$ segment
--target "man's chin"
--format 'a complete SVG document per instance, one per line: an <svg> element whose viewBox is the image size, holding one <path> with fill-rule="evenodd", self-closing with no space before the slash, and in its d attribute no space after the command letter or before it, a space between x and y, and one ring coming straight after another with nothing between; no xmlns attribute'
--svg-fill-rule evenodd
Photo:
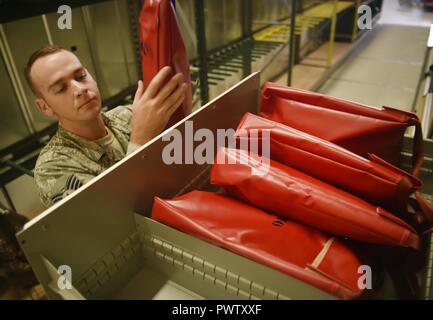
<svg viewBox="0 0 433 320"><path fill-rule="evenodd" d="M93 103L85 106L84 106L78 110L78 114L81 119L86 120L92 120L96 118L101 114L102 110L101 104Z"/></svg>
<svg viewBox="0 0 433 320"><path fill-rule="evenodd" d="M92 99L83 105L79 107L78 111L84 111L90 109L97 109L101 110L102 108L101 102L99 99L95 98Z"/></svg>
<svg viewBox="0 0 433 320"><path fill-rule="evenodd" d="M81 107L78 111L78 114L85 115L87 116L85 117L92 116L97 116L100 112L101 114L102 108L101 103L98 101L90 101L90 102Z"/></svg>

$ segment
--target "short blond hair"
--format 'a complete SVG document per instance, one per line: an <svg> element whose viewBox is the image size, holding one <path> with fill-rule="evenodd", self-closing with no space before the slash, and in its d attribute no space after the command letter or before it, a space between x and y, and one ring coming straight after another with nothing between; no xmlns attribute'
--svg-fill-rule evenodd
<svg viewBox="0 0 433 320"><path fill-rule="evenodd" d="M30 75L31 69L36 60L42 57L52 54L56 53L65 49L57 45L52 44L48 44L41 47L37 50L29 57L25 70L25 77L28 84L32 91L35 95L38 95L39 93L32 80Z"/></svg>

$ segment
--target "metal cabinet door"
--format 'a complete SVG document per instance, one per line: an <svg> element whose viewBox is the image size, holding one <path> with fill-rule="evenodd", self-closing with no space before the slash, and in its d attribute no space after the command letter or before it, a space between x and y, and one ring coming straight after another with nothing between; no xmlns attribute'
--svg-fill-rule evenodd
<svg viewBox="0 0 433 320"><path fill-rule="evenodd" d="M224 40L225 44L232 42L241 38L242 36L242 0L223 0L222 3L223 7L224 25Z"/></svg>
<svg viewBox="0 0 433 320"><path fill-rule="evenodd" d="M19 103L9 77L4 59L0 54L0 115L0 150L17 142L22 139L27 137L30 133L27 128L26 124L20 109Z"/></svg>
<svg viewBox="0 0 433 320"><path fill-rule="evenodd" d="M197 58L197 49L195 27L195 13L194 0L176 0L176 10L179 24L188 55L190 60Z"/></svg>
<svg viewBox="0 0 433 320"><path fill-rule="evenodd" d="M83 7L83 12L89 40L90 48L94 55L94 62L98 76L99 86L103 98L108 98L118 93L135 82L134 73L130 72L131 67L135 62L134 52L131 35L129 31L129 23L121 13L120 6L126 5L126 1L110 1Z"/></svg>
<svg viewBox="0 0 433 320"><path fill-rule="evenodd" d="M268 22L270 17L269 16L268 12L269 4L267 0L253 0L251 4L252 8L252 30L255 31L265 26L265 24L264 23Z"/></svg>
<svg viewBox="0 0 433 320"><path fill-rule="evenodd" d="M6 41L10 49L13 61L17 70L19 79L22 85L25 95L25 104L29 111L33 125L36 131L40 131L56 121L55 120L45 116L38 110L34 104L34 96L31 90L26 83L24 72L28 59L33 52L43 45L48 43L48 40L44 26L43 21L41 16L30 17L32 18L21 19L3 24L3 28L5 35Z"/></svg>
<svg viewBox="0 0 433 320"><path fill-rule="evenodd" d="M207 49L211 50L215 48L220 47L230 42L241 38L242 34L241 0L205 0L205 28Z"/></svg>
<svg viewBox="0 0 433 320"><path fill-rule="evenodd" d="M222 46L224 43L224 36L223 32L224 28L224 24L223 19L224 19L223 12L222 1L209 0L205 0L204 5L205 27L206 42L207 50L211 50L218 47Z"/></svg>

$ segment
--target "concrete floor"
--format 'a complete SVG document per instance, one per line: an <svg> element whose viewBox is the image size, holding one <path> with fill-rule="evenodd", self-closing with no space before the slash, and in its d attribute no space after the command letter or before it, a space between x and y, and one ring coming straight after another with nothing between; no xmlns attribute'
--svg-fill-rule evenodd
<svg viewBox="0 0 433 320"><path fill-rule="evenodd" d="M386 24L391 24L411 26L428 27L433 23L433 12L425 11L414 5L410 6L404 6L400 5L398 0L384 0L382 10L381 18L379 23Z"/></svg>
<svg viewBox="0 0 433 320"><path fill-rule="evenodd" d="M425 54L429 23L433 23L433 12L425 12L419 7L400 7L397 0L385 0L381 17L378 24L370 37L324 84L319 91L326 94L375 106L388 106L410 111L413 101L423 59Z"/></svg>

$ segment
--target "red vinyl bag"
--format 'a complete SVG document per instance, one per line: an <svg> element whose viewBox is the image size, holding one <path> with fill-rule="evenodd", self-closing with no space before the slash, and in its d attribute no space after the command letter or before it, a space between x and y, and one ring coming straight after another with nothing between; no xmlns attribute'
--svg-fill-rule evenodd
<svg viewBox="0 0 433 320"><path fill-rule="evenodd" d="M364 157L373 154L395 165L399 165L403 139L406 129L411 126L415 126L414 151L414 175L417 176L422 164L424 154L423 149L421 127L418 117L414 114L387 107L377 108L304 90L279 85L268 82L264 86L262 92L262 100L260 110L261 116L281 123L312 135L334 143Z"/></svg>
<svg viewBox="0 0 433 320"><path fill-rule="evenodd" d="M364 158L333 143L316 137L268 119L247 113L241 120L236 132L235 137L239 145L260 147L264 143L268 143L270 158L320 180L361 198L371 203L385 208L401 215L407 211L408 201L410 195L421 187L422 183L419 179L392 165L372 154L368 154L368 158ZM268 138L262 135L263 131L268 131Z"/></svg>
<svg viewBox="0 0 433 320"><path fill-rule="evenodd" d="M282 220L259 209L225 196L214 193L199 191L194 191L171 200L165 200L155 197L152 213L153 219L169 226L217 245L255 261L262 263L341 298L347 299L359 296L362 291L357 284L359 278L358 267L363 264L358 257L349 247L339 240L314 229L289 221Z"/></svg>
<svg viewBox="0 0 433 320"><path fill-rule="evenodd" d="M144 87L146 88L157 73L165 66L170 66L174 73L182 73L184 77L183 80L188 85L185 95L185 99L183 103L174 113L168 123L167 128L178 122L191 113L192 107L192 98L191 83L189 67L190 67L186 49L179 26L173 4L171 0L145 0L139 18L141 46L142 72Z"/></svg>
<svg viewBox="0 0 433 320"><path fill-rule="evenodd" d="M417 115L388 107L377 108L304 90L279 85L268 82L263 87L260 111L261 116L334 143L352 152L367 158L373 154L398 167L400 160L400 156L405 130L411 126L415 127L413 143L413 163L412 174L418 178L424 159L424 150L421 125ZM417 216L418 224L424 228L429 228L433 223L433 205L429 203L418 190L415 194L418 205L423 213L423 217Z"/></svg>
<svg viewBox="0 0 433 320"><path fill-rule="evenodd" d="M274 161L243 150L222 148L218 151L216 163L212 166L211 177L211 183L223 187L228 193L262 209L329 233L361 241L379 244L408 247L420 250L420 239L414 230L406 223L392 214L355 196L297 170Z"/></svg>

